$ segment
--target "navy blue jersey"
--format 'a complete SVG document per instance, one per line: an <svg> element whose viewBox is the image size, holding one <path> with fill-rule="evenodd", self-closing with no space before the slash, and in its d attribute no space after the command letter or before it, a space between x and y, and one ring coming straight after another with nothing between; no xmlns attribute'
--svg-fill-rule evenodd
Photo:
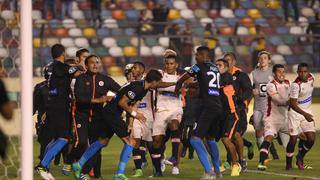
<svg viewBox="0 0 320 180"><path fill-rule="evenodd" d="M138 101L142 100L145 95L146 95L147 91L147 90L144 89L144 85L145 81L143 80L139 80L141 81L133 81L128 83L121 87L119 91L116 95L106 107L109 108L111 108L119 113L122 113L123 110L118 104L120 100L123 96L127 96L127 97L129 100L128 105L133 105Z"/></svg>
<svg viewBox="0 0 320 180"><path fill-rule="evenodd" d="M196 78L199 83L200 93L200 98L202 98L204 106L208 106L216 108L221 108L220 93L220 74L216 65L209 61L199 64L195 64L189 69L188 74Z"/></svg>

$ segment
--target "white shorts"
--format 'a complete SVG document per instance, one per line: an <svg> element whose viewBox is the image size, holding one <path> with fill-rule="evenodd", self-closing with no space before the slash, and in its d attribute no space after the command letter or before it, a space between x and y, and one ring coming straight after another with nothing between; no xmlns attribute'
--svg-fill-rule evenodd
<svg viewBox="0 0 320 180"><path fill-rule="evenodd" d="M304 117L304 116L296 112L292 109L289 112L289 125L290 135L294 136L298 135L301 131L304 132L316 132L315 127L315 122L308 122ZM313 115L311 108L306 110L302 109L306 112L312 115Z"/></svg>
<svg viewBox="0 0 320 180"><path fill-rule="evenodd" d="M255 130L262 130L264 128L264 124L263 120L264 114L262 111L254 111L253 114L253 126Z"/></svg>
<svg viewBox="0 0 320 180"><path fill-rule="evenodd" d="M274 137L274 138L277 137L278 132L285 133L285 134L289 134L289 130L288 121L286 117L282 115L272 115L270 116L265 118L264 123L264 137L268 136L270 135Z"/></svg>
<svg viewBox="0 0 320 180"><path fill-rule="evenodd" d="M168 109L158 110L155 114L155 120L153 124L153 131L152 136L163 135L165 135L167 127L168 124L173 120L178 120L180 124L183 112L182 108L170 108L172 109Z"/></svg>
<svg viewBox="0 0 320 180"><path fill-rule="evenodd" d="M136 119L134 119L133 124L133 129L132 134L133 138L137 139L141 139L140 138L145 141L151 142L152 140L152 136L153 118L152 113L143 112L143 113L147 120L145 123L143 123Z"/></svg>

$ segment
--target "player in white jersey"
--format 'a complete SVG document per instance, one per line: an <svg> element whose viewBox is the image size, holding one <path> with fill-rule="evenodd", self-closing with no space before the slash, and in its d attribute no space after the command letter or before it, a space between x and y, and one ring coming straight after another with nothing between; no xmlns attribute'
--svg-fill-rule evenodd
<svg viewBox="0 0 320 180"><path fill-rule="evenodd" d="M258 168L258 170L266 170L266 161L268 158L269 149L274 138L277 136L278 132L288 133L288 121L287 121L289 93L290 93L290 81L285 79L285 70L284 66L280 64L273 65L272 71L274 75L274 79L266 85L267 101L267 110L264 119L264 140L260 148L260 158Z"/></svg>
<svg viewBox="0 0 320 180"><path fill-rule="evenodd" d="M297 70L298 76L291 86L290 95L289 125L290 135L290 140L287 146L286 169L288 170L292 169L292 158L294 154L294 150L297 140L299 132L299 128L305 135L307 139L303 141L300 139L301 144L302 142L302 147L299 151L296 157L297 161L295 162L299 169L304 170L304 163L303 159L305 155L312 147L314 143L315 139L315 126L314 117L311 110L313 86L314 80L314 76L310 73L308 65L305 63L300 63Z"/></svg>
<svg viewBox="0 0 320 180"><path fill-rule="evenodd" d="M182 106L182 101L181 96L174 93L175 85L167 88L158 88L157 91L158 91L155 118L153 125L153 134L152 132L153 140L152 156L153 164L156 170L153 176L161 176L162 174L160 166L161 150L163 143L163 138L166 133L167 128L169 128L171 132L172 150L172 155L171 162L173 162L172 174L179 174L178 163L178 155L180 140L179 125L181 121L183 111ZM172 54L167 55L169 56L165 56L165 67L163 71L161 71L163 77L162 81L171 82L176 82L180 77L176 70L178 68L178 64L176 60L177 56Z"/></svg>

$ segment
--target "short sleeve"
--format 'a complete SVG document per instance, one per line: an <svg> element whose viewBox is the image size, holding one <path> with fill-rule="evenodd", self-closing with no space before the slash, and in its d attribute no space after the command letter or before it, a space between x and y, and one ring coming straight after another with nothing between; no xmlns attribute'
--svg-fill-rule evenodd
<svg viewBox="0 0 320 180"><path fill-rule="evenodd" d="M276 88L275 84L271 83L268 83L266 87L267 93L269 96L273 96L278 93Z"/></svg>
<svg viewBox="0 0 320 180"><path fill-rule="evenodd" d="M299 95L300 87L297 83L292 83L291 87L290 88L290 98L292 98L297 99Z"/></svg>
<svg viewBox="0 0 320 180"><path fill-rule="evenodd" d="M127 92L125 93L128 98L133 101L134 100L138 97L139 93L139 89L136 84L131 84L131 87L130 84L127 88Z"/></svg>
<svg viewBox="0 0 320 180"><path fill-rule="evenodd" d="M192 65L190 69L187 71L190 76L194 76L198 74L200 72L200 68L197 64L193 64L195 65Z"/></svg>

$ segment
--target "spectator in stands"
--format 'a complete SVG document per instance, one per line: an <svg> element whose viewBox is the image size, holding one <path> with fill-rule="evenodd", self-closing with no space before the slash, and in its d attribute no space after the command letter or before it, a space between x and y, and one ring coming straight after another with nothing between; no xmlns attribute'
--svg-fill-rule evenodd
<svg viewBox="0 0 320 180"><path fill-rule="evenodd" d="M100 28L101 24L101 18L100 14L101 10L101 0L91 0L91 25L93 26L97 26L95 27L99 26Z"/></svg>
<svg viewBox="0 0 320 180"><path fill-rule="evenodd" d="M214 37L217 33L216 28L211 24L213 23L207 23L205 27L204 33L205 43L206 41L206 46L210 48L208 49L212 49L216 48L217 44L217 39Z"/></svg>
<svg viewBox="0 0 320 180"><path fill-rule="evenodd" d="M320 32L320 12L317 12L315 18L316 18L315 22L310 23L308 28L307 30L307 34L313 33L311 34L316 35L318 36L312 38L313 46L313 53L314 57L313 60L314 60L313 64L315 67L319 67L320 65L320 36L319 38Z"/></svg>
<svg viewBox="0 0 320 180"><path fill-rule="evenodd" d="M261 26L257 25L255 26L256 32L256 36L253 40L251 44L251 48L252 56L251 55L252 61L252 68L255 69L258 63L258 55L260 51L265 50L266 46L265 35L261 30Z"/></svg>
<svg viewBox="0 0 320 180"><path fill-rule="evenodd" d="M184 37L182 39L181 57L182 59L182 67L186 67L191 65L191 61L193 49L192 35L192 31L190 23L186 23L184 30L183 30L182 34Z"/></svg>
<svg viewBox="0 0 320 180"><path fill-rule="evenodd" d="M5 68L3 66L0 60L0 78L7 77L8 75L8 73L7 73Z"/></svg>
<svg viewBox="0 0 320 180"><path fill-rule="evenodd" d="M154 33L157 34L163 34L164 32L165 24L163 23L167 22L167 17L169 12L169 8L162 4L158 4L157 3L156 8L154 8L152 12L154 17L153 22L155 23L154 26Z"/></svg>
<svg viewBox="0 0 320 180"><path fill-rule="evenodd" d="M209 9L216 9L219 13L221 9L223 4L221 4L225 1L221 0L209 0Z"/></svg>
<svg viewBox="0 0 320 180"><path fill-rule="evenodd" d="M315 4L316 0L307 0L307 1L311 1L310 7L313 8ZM320 5L320 0L318 0L318 1ZM307 3L308 3L309 2L307 2Z"/></svg>
<svg viewBox="0 0 320 180"><path fill-rule="evenodd" d="M8 1L10 2L10 7L11 11L17 12L18 10L18 4L17 0L12 0Z"/></svg>
<svg viewBox="0 0 320 180"><path fill-rule="evenodd" d="M181 47L181 38L176 36L180 35L180 29L178 25L179 24L173 24L168 28L167 35L171 36L170 37L170 43L169 47L175 51L179 54L182 54L180 53ZM172 37L173 36L175 37Z"/></svg>
<svg viewBox="0 0 320 180"><path fill-rule="evenodd" d="M66 14L68 18L72 18L72 4L73 0L61 0L61 19L62 21L65 17Z"/></svg>
<svg viewBox="0 0 320 180"><path fill-rule="evenodd" d="M294 11L294 19L297 23L298 22L299 16L299 12L297 0L283 0L283 2L282 6L284 10L285 19L288 23L289 19L289 9L290 11L289 5L291 4L292 7Z"/></svg>
<svg viewBox="0 0 320 180"><path fill-rule="evenodd" d="M148 34L153 31L153 26L150 24L153 18L152 15L151 11L147 9L144 9L140 11L139 23L140 31L143 34Z"/></svg>
<svg viewBox="0 0 320 180"><path fill-rule="evenodd" d="M56 8L56 4L55 0L44 0L43 3L43 18L46 19L48 18L48 11L50 7L51 11L53 20L54 18L55 20L57 16L55 15L57 14L56 11L57 11Z"/></svg>

